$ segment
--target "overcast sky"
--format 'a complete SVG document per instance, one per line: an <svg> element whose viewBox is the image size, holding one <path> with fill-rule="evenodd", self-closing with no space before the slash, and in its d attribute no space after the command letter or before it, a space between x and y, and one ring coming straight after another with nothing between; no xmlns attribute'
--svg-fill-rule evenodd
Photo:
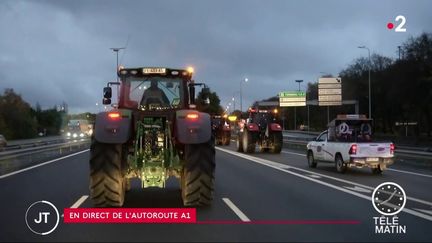
<svg viewBox="0 0 432 243"><path fill-rule="evenodd" d="M365 44L372 52L397 58L397 46L411 36L416 36L423 32L432 32L432 1L407 0L403 1L292 1L288 0L278 1L191 0L183 1L164 0L142 1L98 1L94 0L46 1L0 1L0 91L10 87L22 95L24 99L33 105L39 102L44 109L65 101L69 106L70 112L98 111L96 104L102 100L102 88L107 82L115 79L116 56L109 47L121 47L127 45L127 49L119 55L120 63L127 67L144 66L162 66L179 68L195 66L195 81L206 82L220 97L225 107L234 95L238 100L241 80L247 77L249 82L243 84L243 110L254 101L274 96L281 91L298 89L297 79L303 79L302 89L307 88L307 82L316 82L322 72L336 75L356 58L367 55L367 51L356 47ZM406 33L397 33L386 28L387 22L394 22L397 15L406 16Z"/></svg>

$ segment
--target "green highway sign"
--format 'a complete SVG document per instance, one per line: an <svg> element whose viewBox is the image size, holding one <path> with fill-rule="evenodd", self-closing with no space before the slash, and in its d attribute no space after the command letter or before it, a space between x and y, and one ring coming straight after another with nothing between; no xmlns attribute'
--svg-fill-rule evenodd
<svg viewBox="0 0 432 243"><path fill-rule="evenodd" d="M303 91L283 91L285 92L280 92L279 95L280 98L289 97L306 97L306 93Z"/></svg>
<svg viewBox="0 0 432 243"><path fill-rule="evenodd" d="M279 96L279 103L280 107L291 107L302 106L306 106L306 93L303 91L283 91L285 92L280 92L278 96Z"/></svg>

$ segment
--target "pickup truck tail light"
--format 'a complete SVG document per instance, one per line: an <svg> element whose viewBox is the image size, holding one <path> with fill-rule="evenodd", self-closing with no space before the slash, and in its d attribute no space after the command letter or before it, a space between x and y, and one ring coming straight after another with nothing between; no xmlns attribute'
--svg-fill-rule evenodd
<svg viewBox="0 0 432 243"><path fill-rule="evenodd" d="M349 151L349 154L356 154L357 152L357 144L352 144Z"/></svg>
<svg viewBox="0 0 432 243"><path fill-rule="evenodd" d="M392 142L390 145L390 154L394 154L395 146Z"/></svg>

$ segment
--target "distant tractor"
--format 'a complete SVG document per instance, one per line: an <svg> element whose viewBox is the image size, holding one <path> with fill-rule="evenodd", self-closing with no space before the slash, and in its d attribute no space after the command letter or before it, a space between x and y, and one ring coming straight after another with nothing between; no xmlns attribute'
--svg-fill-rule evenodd
<svg viewBox="0 0 432 243"><path fill-rule="evenodd" d="M282 148L283 142L282 129L278 121L279 120L277 116L278 110L276 109L267 109L249 108L249 117L244 124L241 125L238 133L237 140L237 151L240 152L250 153L254 153L256 145L258 145L261 153L262 152L280 153Z"/></svg>
<svg viewBox="0 0 432 243"><path fill-rule="evenodd" d="M212 117L212 128L215 139L216 146L217 145L228 145L230 144L231 136L231 130L229 122L226 117L218 115Z"/></svg>
<svg viewBox="0 0 432 243"><path fill-rule="evenodd" d="M162 68L120 68L117 72L121 82L110 82L104 89L104 96L103 105L111 104L112 90L110 86L120 84L119 101L113 110L97 114L90 152L90 194L95 206L100 207L119 207L123 205L126 191L131 187L130 178L140 178L142 188L155 187L163 188L170 175L180 179L181 194L184 206L194 206L211 205L213 197L215 173L215 150L211 127L211 120L209 115L195 110L195 86L203 86L201 93L208 98L209 88L201 83L195 83L192 79L193 70ZM204 99L203 105L208 105L208 99Z"/></svg>

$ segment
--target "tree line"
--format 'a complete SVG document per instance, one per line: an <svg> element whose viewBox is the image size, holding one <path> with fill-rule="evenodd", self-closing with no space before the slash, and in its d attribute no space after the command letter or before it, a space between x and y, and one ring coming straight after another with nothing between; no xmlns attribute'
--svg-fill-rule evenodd
<svg viewBox="0 0 432 243"><path fill-rule="evenodd" d="M54 106L53 108L42 110L39 104L34 108L12 89L5 89L3 94L0 97L0 134L4 135L8 140L30 138L42 135L46 136L49 135L58 135L66 120L67 110L63 104L63 109Z"/></svg>

